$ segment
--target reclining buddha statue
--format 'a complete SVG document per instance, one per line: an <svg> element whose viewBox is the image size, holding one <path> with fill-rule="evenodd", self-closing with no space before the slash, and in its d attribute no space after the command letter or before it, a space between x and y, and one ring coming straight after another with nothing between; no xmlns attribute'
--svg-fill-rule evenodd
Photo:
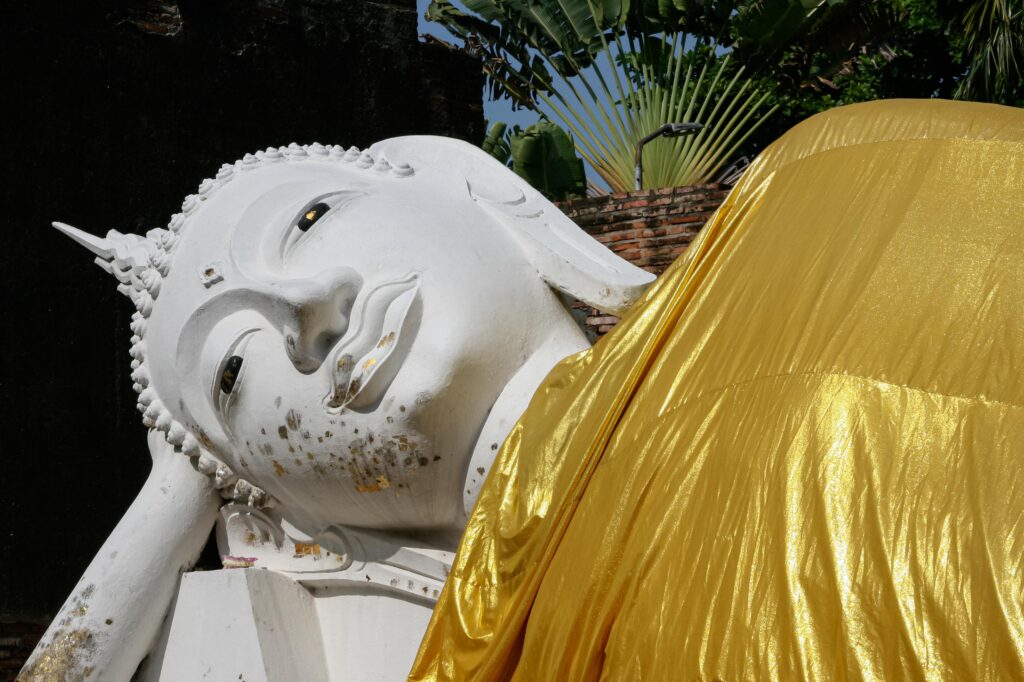
<svg viewBox="0 0 1024 682"><path fill-rule="evenodd" d="M134 376L151 433L152 477L72 594L23 674L26 679L128 679L149 650L140 679L410 680L1024 680L1024 111L1007 107L944 101L889 101L841 107L805 121L761 152L688 250L655 282L601 249L509 172L463 144L434 139L398 138L360 152L300 146L247 157L204 184L166 231L101 239L60 227L92 250L137 304ZM590 350L550 287L604 309L629 312ZM226 570L184 573L215 523Z"/></svg>
<svg viewBox="0 0 1024 682"><path fill-rule="evenodd" d="M22 679L130 679L148 653L140 679L348 680L405 678L464 525L497 450L545 375L560 360L590 346L565 304L574 297L611 312L624 310L654 277L621 260L588 236L520 178L472 145L444 138L405 137L381 142L364 151L321 145L274 147L225 166L188 198L167 227L140 236L112 231L100 238L59 222L54 226L89 249L133 303L132 376L149 438L153 470L141 492L88 568L22 672ZM188 573L214 526L225 570Z"/></svg>

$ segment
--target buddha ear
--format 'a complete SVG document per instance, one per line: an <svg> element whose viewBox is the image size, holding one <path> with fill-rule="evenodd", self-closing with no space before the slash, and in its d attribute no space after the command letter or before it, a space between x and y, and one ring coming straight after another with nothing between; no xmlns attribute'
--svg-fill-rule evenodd
<svg viewBox="0 0 1024 682"><path fill-rule="evenodd" d="M500 224L506 227L521 245L528 259L544 281L554 288L604 312L622 314L656 277L620 258L583 231L532 186L481 149L459 140L428 136L410 136L386 140L372 146L369 151L375 157L382 156L392 163L408 163L417 174L438 168L460 185L454 191L464 191Z"/></svg>

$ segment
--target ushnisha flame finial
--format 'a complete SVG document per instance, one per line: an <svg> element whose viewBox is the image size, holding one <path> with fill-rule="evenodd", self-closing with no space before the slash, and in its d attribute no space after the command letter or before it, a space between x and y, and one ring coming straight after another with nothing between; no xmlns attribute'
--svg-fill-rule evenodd
<svg viewBox="0 0 1024 682"><path fill-rule="evenodd" d="M153 295L152 289L159 287L160 274L153 269L153 259L161 250L161 244L147 236L132 234L123 234L115 230L109 230L105 238L95 236L62 222L52 222L54 227L96 255L95 262L119 281L118 290L137 303L143 291Z"/></svg>

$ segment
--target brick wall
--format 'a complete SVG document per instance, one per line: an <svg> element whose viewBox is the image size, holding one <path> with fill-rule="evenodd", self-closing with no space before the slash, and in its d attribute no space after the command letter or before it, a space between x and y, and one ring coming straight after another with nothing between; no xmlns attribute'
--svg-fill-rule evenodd
<svg viewBox="0 0 1024 682"><path fill-rule="evenodd" d="M46 625L38 623L20 622L0 622L0 682L13 682L21 667L44 632Z"/></svg>
<svg viewBox="0 0 1024 682"><path fill-rule="evenodd" d="M700 185L657 189L584 198L559 203L559 207L584 230L622 257L635 265L655 274L661 274L687 247L729 192L729 188L720 184ZM594 338L604 335L619 319L578 303L577 307L585 316L588 335Z"/></svg>

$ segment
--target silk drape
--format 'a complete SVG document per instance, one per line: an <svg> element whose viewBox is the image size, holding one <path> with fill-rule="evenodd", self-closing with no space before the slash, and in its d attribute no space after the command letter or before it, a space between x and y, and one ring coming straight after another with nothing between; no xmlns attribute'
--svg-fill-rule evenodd
<svg viewBox="0 0 1024 682"><path fill-rule="evenodd" d="M685 255L654 284L620 324L591 350L567 359L553 370L502 448L470 521L410 680L1024 680L1024 111L994 105L899 100L840 107L799 125L761 154Z"/></svg>

